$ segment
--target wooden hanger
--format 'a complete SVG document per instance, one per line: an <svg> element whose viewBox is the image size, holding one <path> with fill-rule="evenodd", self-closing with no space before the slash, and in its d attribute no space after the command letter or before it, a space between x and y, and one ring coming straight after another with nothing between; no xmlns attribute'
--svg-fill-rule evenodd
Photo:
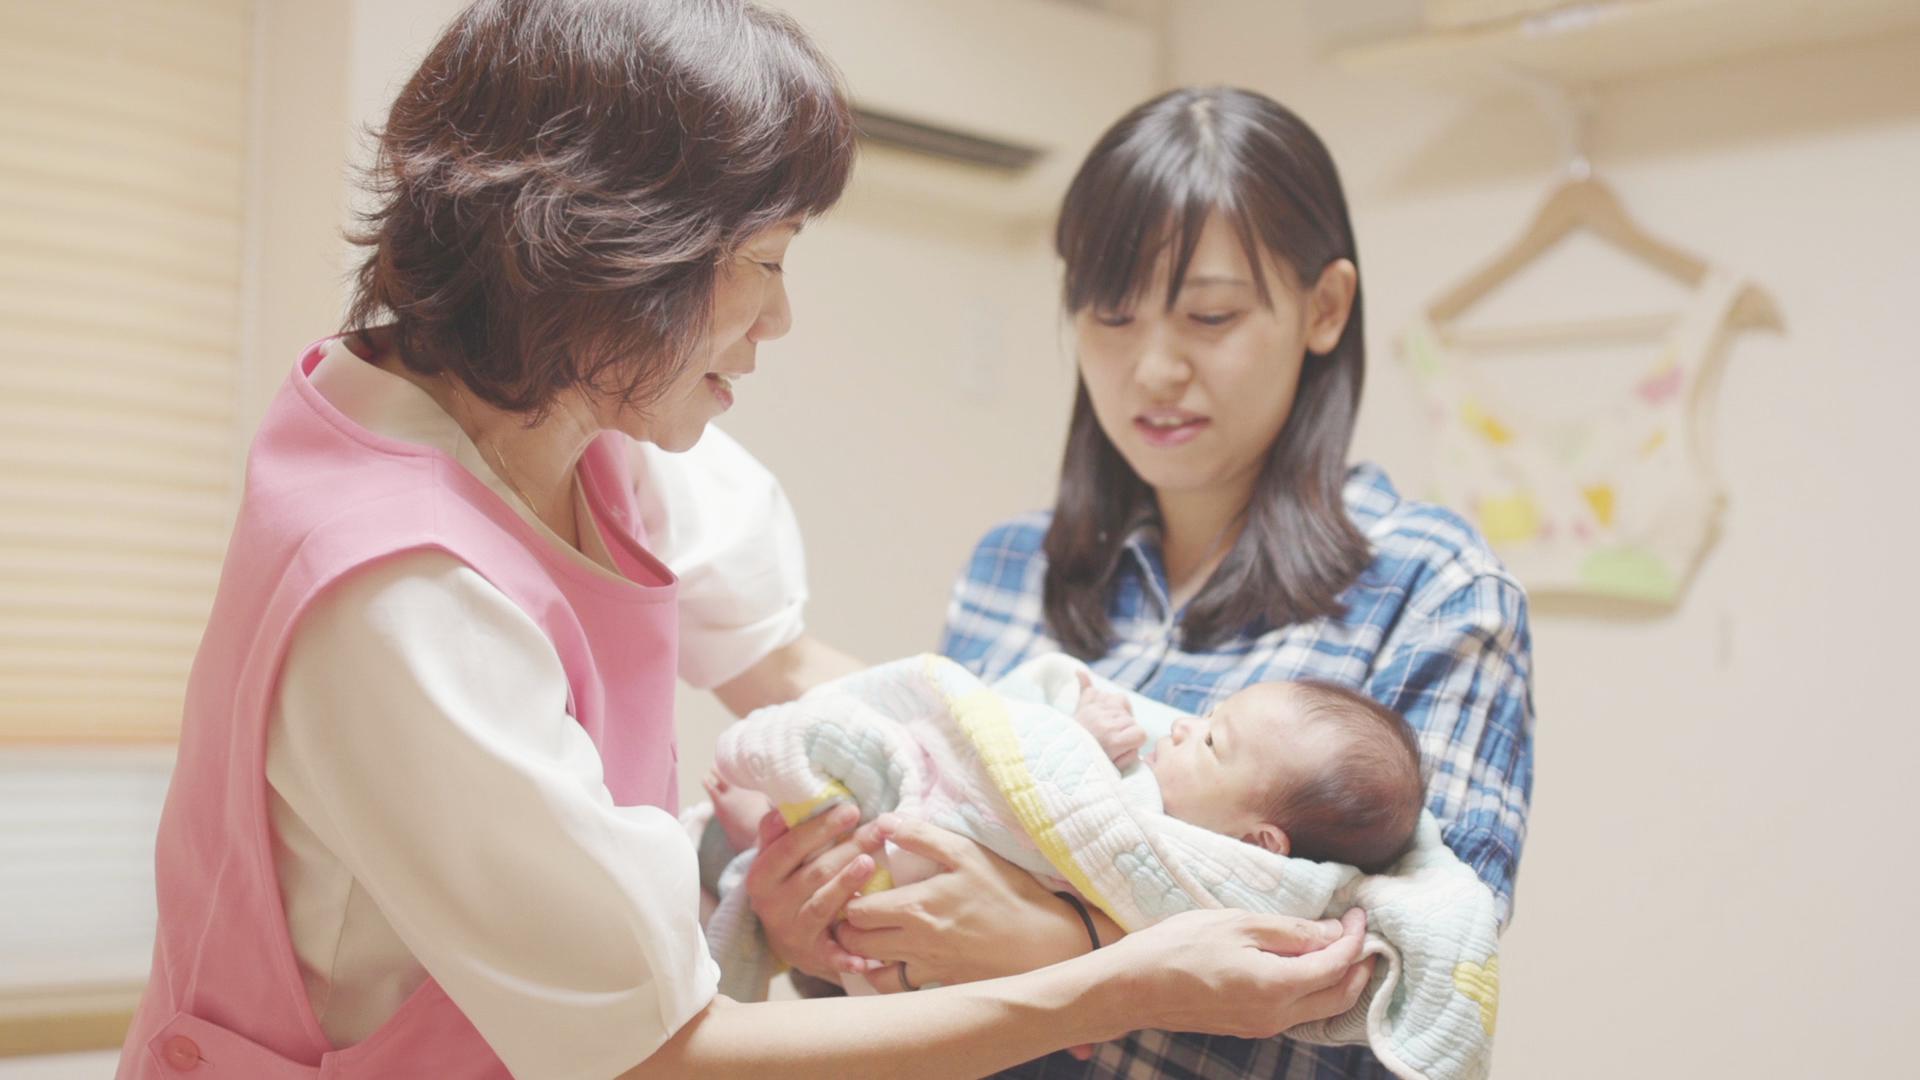
<svg viewBox="0 0 1920 1080"><path fill-rule="evenodd" d="M1583 229L1691 288L1702 284L1710 269L1705 261L1648 233L1629 216L1610 187L1594 177L1575 175L1552 193L1517 240L1466 279L1444 292L1427 307L1427 318L1450 342L1478 347L1511 347L1578 339L1658 336L1672 328L1677 316L1632 316L1488 330L1464 331L1447 327L1502 284L1516 277L1569 234ZM1779 330L1782 323L1772 298L1753 284L1747 286L1729 314L1733 325Z"/></svg>
<svg viewBox="0 0 1920 1080"><path fill-rule="evenodd" d="M1610 187L1593 176L1584 149L1586 102L1572 100L1564 89L1527 76L1527 80L1561 116L1567 129L1569 157L1566 179L1545 200L1525 231L1493 260L1431 302L1426 311L1429 322L1449 341L1496 347L1573 339L1655 335L1670 329L1677 316L1637 316L1467 332L1449 326L1502 284L1517 276L1569 234L1582 229L1690 287L1699 287L1711 269L1705 261L1647 232L1629 216ZM1780 330L1782 322L1772 298L1756 286L1747 285L1728 317L1734 325Z"/></svg>

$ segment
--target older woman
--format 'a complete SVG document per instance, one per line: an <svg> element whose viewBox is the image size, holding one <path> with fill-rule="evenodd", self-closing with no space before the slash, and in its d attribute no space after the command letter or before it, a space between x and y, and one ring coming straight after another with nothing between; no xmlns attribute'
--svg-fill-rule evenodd
<svg viewBox="0 0 1920 1080"><path fill-rule="evenodd" d="M484 0L455 19L393 104L374 175L382 201L369 223L348 334L314 345L298 362L252 443L243 503L189 691L181 747L158 842L159 935L151 979L123 1053L120 1076L302 1077L970 1075L1143 1025L1264 1034L1348 1007L1365 979L1357 919L1343 926L1210 913L1034 974L892 999L729 1006L699 930L694 854L675 822L673 691L677 659L676 578L648 548L627 459L631 439L683 450L734 400L732 383L790 323L780 264L803 222L836 202L851 164L851 120L829 68L792 23L738 1ZM848 824L830 817L796 842L833 840ZM843 875L870 874L871 860L856 855Z"/></svg>
<svg viewBox="0 0 1920 1080"><path fill-rule="evenodd" d="M1379 468L1346 464L1366 364L1356 250L1337 171L1323 144L1295 114L1256 93L1215 87L1173 91L1133 109L1097 142L1069 189L1057 228L1080 375L1055 507L991 529L961 575L947 619L943 651L989 679L1036 655L1065 650L1115 682L1196 714L1251 683L1311 677L1353 685L1408 719L1418 737L1431 809L1449 846L1482 877L1509 913L1531 789L1531 672L1524 592L1472 530L1452 513L1401 498ZM1020 871L970 843L922 823L894 838L951 870L919 883L852 900L837 927L819 915L840 901L796 907L810 869L858 858L859 844L786 836L767 845L795 874L759 882L758 911L797 965L855 967L863 956L893 962L891 986L990 978L1088 951L1079 916ZM1328 1078L1388 1075L1368 1050L1306 1047L1281 1039L1258 1043L1147 1031L1101 1048L1091 1063L1055 1056L1020 1075ZM1120 932L1101 919L1102 942Z"/></svg>

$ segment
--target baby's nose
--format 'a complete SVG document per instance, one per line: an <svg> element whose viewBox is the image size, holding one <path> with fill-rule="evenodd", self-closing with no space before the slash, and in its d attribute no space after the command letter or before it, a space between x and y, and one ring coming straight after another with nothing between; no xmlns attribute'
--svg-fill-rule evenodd
<svg viewBox="0 0 1920 1080"><path fill-rule="evenodd" d="M1190 735L1195 721L1187 718L1183 718L1174 722L1170 731L1170 739L1176 745L1185 741Z"/></svg>

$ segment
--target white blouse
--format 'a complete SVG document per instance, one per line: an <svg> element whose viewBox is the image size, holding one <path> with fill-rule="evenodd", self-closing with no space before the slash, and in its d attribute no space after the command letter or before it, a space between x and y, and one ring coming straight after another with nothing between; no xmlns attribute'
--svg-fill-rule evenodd
<svg viewBox="0 0 1920 1080"><path fill-rule="evenodd" d="M560 659L535 623L481 576L445 553L420 551L359 570L320 598L295 628L268 728L267 770L276 867L295 953L320 1026L337 1047L357 1043L378 1028L431 973L517 1076L604 1078L641 1062L712 998L718 976L697 923L698 885L692 850L672 815L656 808L613 806L595 746L565 709L569 691ZM802 632L804 565L797 525L777 481L737 444L711 429L695 450L680 456L638 446L634 463L649 547L680 575L681 675L698 688L724 683ZM315 388L346 415L375 433L440 448L482 480L570 556L613 574L595 529L582 529L587 555L568 548L500 481L451 417L415 385L361 361L336 342L311 375Z"/></svg>

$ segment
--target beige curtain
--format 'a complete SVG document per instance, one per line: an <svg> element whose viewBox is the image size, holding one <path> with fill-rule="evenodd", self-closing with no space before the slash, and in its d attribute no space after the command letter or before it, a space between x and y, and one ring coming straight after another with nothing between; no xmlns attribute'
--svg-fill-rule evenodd
<svg viewBox="0 0 1920 1080"><path fill-rule="evenodd" d="M176 731L186 673L211 601L235 498L240 444L236 418L250 9L246 0L7 0L0 4L0 739L168 738Z"/></svg>

